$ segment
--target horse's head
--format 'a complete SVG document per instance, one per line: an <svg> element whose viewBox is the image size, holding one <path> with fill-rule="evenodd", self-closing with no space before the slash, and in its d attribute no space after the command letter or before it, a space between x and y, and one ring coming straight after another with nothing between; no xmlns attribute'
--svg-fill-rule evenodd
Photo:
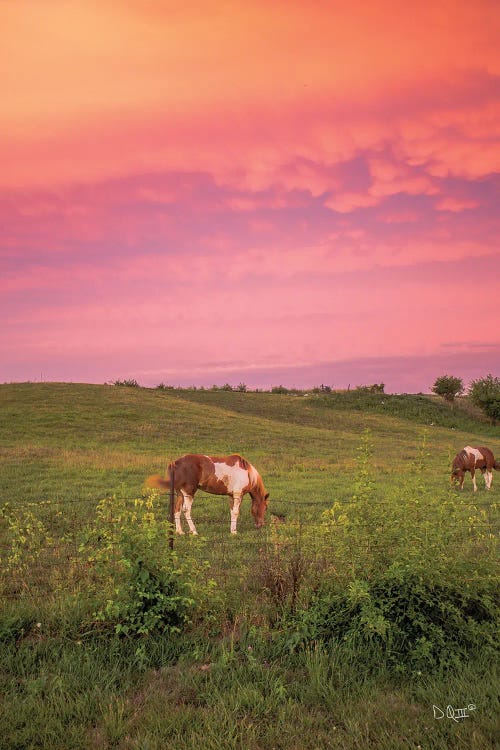
<svg viewBox="0 0 500 750"><path fill-rule="evenodd" d="M463 470L459 467L453 467L451 475L450 484L453 488L458 481L460 489L463 485L465 475Z"/></svg>
<svg viewBox="0 0 500 750"><path fill-rule="evenodd" d="M256 528L261 528L264 524L265 514L268 504L269 493L253 492L255 493L250 493L252 498L251 510L254 520Z"/></svg>

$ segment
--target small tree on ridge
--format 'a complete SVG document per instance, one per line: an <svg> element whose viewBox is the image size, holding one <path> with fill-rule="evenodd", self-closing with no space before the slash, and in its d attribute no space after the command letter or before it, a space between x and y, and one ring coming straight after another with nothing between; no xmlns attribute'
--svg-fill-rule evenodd
<svg viewBox="0 0 500 750"><path fill-rule="evenodd" d="M463 393L464 389L464 385L462 379L457 377L446 375L444 375L437 378L432 388L433 393L443 397L450 402L454 401L455 397Z"/></svg>

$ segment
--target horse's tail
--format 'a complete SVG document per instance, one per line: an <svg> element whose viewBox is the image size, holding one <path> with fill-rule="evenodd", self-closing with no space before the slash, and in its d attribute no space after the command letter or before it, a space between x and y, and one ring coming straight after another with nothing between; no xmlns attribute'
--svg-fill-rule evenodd
<svg viewBox="0 0 500 750"><path fill-rule="evenodd" d="M170 483L168 478L164 478L157 474L149 477L145 480L145 485L148 487L157 489L165 491L170 488Z"/></svg>

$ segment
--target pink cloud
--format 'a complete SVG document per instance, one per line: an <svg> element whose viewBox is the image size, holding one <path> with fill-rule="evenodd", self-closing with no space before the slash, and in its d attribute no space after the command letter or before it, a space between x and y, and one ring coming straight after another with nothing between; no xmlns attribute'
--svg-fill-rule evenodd
<svg viewBox="0 0 500 750"><path fill-rule="evenodd" d="M8 369L21 375L39 362L57 363L57 372L69 372L77 360L83 372L128 371L140 360L142 372L255 372L321 372L322 363L440 355L448 341L474 342L481 318L481 342L498 341L498 177L500 154L499 62L494 31L498 10L490 3L449 2L411 7L388 0L369 0L359 12L339 3L246 3L244 12L238 5L158 4L128 0L124 4L74 2L71 11L63 0L48 0L29 17L9 0L0 7L0 41L7 61L1 72L3 89L8 92L0 152L0 190L2 315L9 325L0 335Z"/></svg>
<svg viewBox="0 0 500 750"><path fill-rule="evenodd" d="M436 207L439 211L462 212L462 211L476 208L480 205L477 200L469 199L459 199L449 196L448 196L436 202Z"/></svg>

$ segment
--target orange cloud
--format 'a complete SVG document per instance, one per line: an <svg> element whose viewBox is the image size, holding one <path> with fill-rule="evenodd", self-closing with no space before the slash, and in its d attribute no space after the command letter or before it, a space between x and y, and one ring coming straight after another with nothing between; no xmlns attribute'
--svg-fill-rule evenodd
<svg viewBox="0 0 500 750"><path fill-rule="evenodd" d="M492 127L499 127L499 105L492 93L500 67L494 31L499 15L496 4L452 0L409 7L395 0L367 0L358 14L344 3L265 2L254 0L240 5L217 2L160 3L45 0L43 4L31 3L29 14L18 1L6 0L0 5L0 40L4 57L0 85L8 94L4 103L1 157L3 165L1 180L4 185L56 184L99 179L158 169L206 170L224 181L257 191L284 177L283 166L298 157L329 163L348 158L361 149L379 147L391 139L407 161L429 163L428 173L442 176L447 170L475 176L492 170L498 162L498 150L491 141ZM309 186L314 195L328 187L306 173L286 178ZM469 107L471 88L478 93Z"/></svg>

